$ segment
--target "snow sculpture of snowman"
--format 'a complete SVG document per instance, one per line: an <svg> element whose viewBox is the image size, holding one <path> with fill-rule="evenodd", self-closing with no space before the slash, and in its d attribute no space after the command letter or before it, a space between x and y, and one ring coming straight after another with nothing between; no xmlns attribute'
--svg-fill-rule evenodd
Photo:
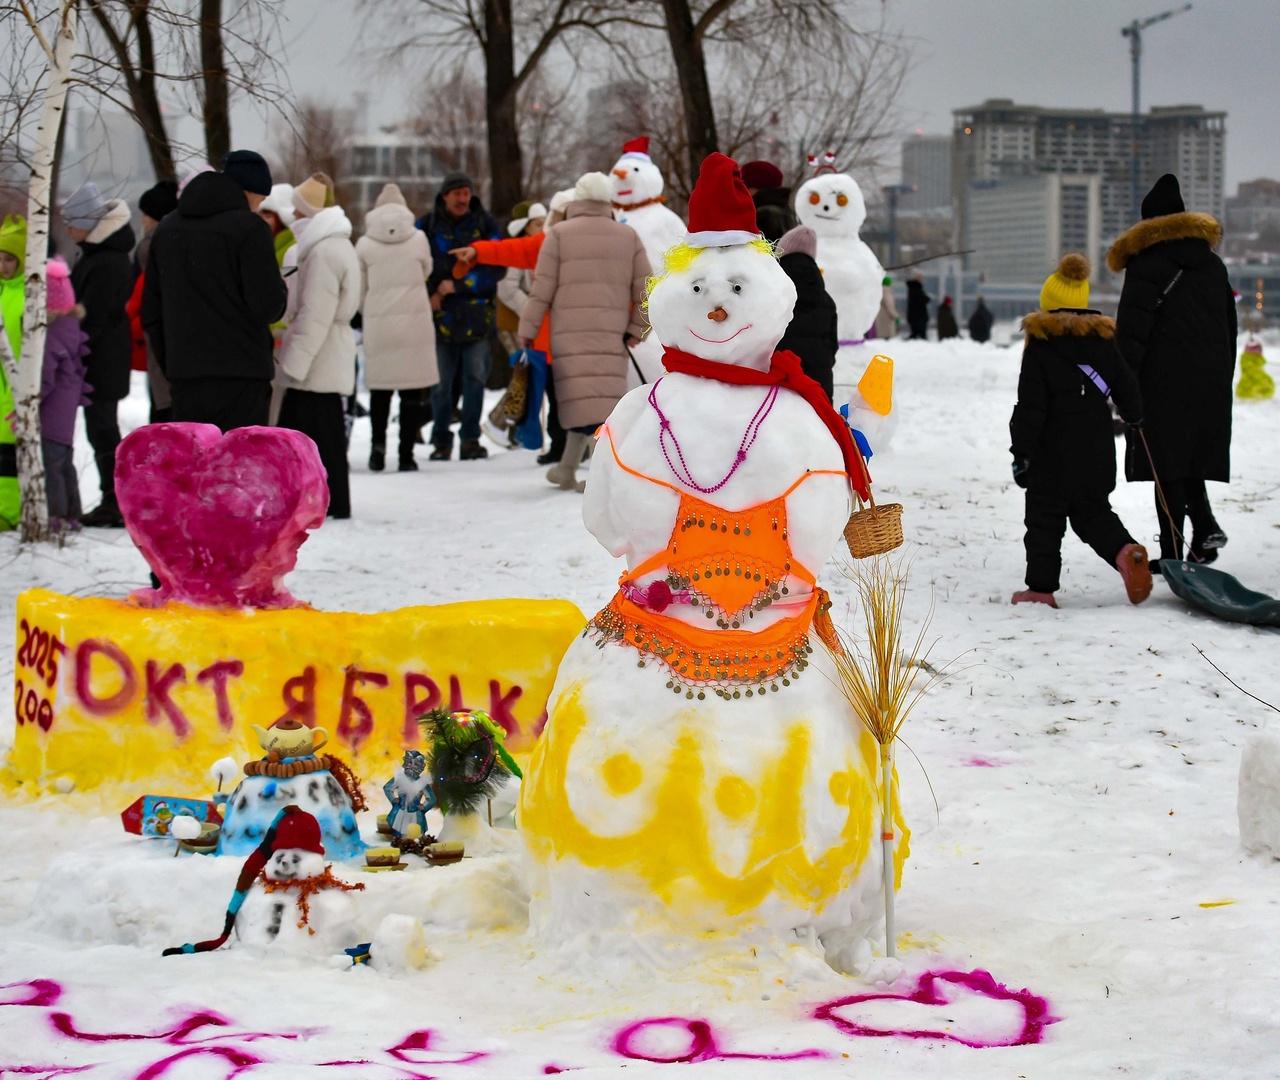
<svg viewBox="0 0 1280 1080"><path fill-rule="evenodd" d="M885 272L872 250L858 235L866 216L865 202L859 186L850 175L835 171L834 156L830 151L816 167L814 176L800 187L796 195L795 208L798 221L813 228L817 236L816 260L823 273L824 285L837 305L839 347L834 374L835 403L842 404L852 399L858 381L874 350L864 342L881 305Z"/></svg>
<svg viewBox="0 0 1280 1080"><path fill-rule="evenodd" d="M669 375L627 394L602 428L585 492L584 523L606 549L628 562L616 595L564 657L552 695L548 720L523 785L519 818L533 866L531 926L551 939L612 929L628 934L730 932L740 937L792 939L792 931L820 934L829 960L848 969L880 911L877 749L839 691L831 654L835 639L815 577L831 554L849 517L851 485L866 497L869 479L844 422L792 353L774 351L791 317L796 291L756 228L754 208L733 160L717 153L706 158L690 203L690 236L666 256L665 272L652 288L648 309Z"/></svg>
<svg viewBox="0 0 1280 1080"><path fill-rule="evenodd" d="M686 232L685 224L678 215L665 206L663 176L649 154L649 137L641 136L624 143L621 155L611 171L615 217L620 222L633 228L641 238L651 267L660 269L666 251L682 240ZM661 374L661 347L653 334L649 334L633 352L646 380L651 381ZM631 375L633 384L640 382L632 370Z"/></svg>

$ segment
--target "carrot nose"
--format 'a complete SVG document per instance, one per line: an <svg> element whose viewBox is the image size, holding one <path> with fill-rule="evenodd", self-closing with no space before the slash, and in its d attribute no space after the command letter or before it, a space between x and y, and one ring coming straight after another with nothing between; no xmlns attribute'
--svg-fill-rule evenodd
<svg viewBox="0 0 1280 1080"><path fill-rule="evenodd" d="M628 174L625 169L614 169L612 171L613 175L620 179L625 180Z"/></svg>
<svg viewBox="0 0 1280 1080"><path fill-rule="evenodd" d="M712 321L719 323L725 321L729 316L727 311L722 307L718 307L707 313L707 318Z"/></svg>

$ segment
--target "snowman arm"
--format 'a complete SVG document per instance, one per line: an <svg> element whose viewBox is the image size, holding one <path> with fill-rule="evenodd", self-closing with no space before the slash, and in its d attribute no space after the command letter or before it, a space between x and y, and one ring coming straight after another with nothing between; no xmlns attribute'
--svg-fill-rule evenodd
<svg viewBox="0 0 1280 1080"><path fill-rule="evenodd" d="M622 444L646 408L648 392L646 387L637 387L624 396L601 429L594 452L591 457L583 506L583 520L588 530L606 550L616 557L625 556L635 524L626 521L626 507L618 505L620 486L624 484L626 477L614 454L614 443Z"/></svg>

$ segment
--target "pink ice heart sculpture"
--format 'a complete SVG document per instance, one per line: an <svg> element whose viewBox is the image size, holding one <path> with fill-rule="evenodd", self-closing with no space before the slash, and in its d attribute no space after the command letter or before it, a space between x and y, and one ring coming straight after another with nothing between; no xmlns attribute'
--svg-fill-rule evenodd
<svg viewBox="0 0 1280 1080"><path fill-rule="evenodd" d="M984 970L925 972L918 977L915 987L909 991L858 994L836 999L815 1009L814 1018L830 1022L847 1035L948 1040L979 1049L1040 1043L1046 1026L1060 1019L1050 1015L1048 1000L1025 989L1015 991L1000 983Z"/></svg>
<svg viewBox="0 0 1280 1080"><path fill-rule="evenodd" d="M307 435L288 429L261 427L240 428L223 435L215 425L190 423L151 424L129 434L118 447L115 480L117 497L129 534L161 583L159 589L138 590L133 599L152 607L171 600L207 607L259 608L288 607L298 603L282 585L282 578L295 567L298 550L310 530L323 524L328 504L327 478L314 443Z"/></svg>

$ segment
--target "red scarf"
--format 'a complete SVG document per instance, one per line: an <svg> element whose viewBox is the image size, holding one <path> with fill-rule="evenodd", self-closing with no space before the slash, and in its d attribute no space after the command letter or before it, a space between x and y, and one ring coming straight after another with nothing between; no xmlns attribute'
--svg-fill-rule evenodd
<svg viewBox="0 0 1280 1080"><path fill-rule="evenodd" d="M834 408L822 387L803 372L800 358L792 351L780 350L773 353L769 370L765 372L750 368L708 360L672 347L665 347L662 364L670 372L682 373L736 385L777 385L795 392L805 399L832 434L841 450L846 470L855 491L865 502L870 500L870 477L864 460L855 445L847 422Z"/></svg>

